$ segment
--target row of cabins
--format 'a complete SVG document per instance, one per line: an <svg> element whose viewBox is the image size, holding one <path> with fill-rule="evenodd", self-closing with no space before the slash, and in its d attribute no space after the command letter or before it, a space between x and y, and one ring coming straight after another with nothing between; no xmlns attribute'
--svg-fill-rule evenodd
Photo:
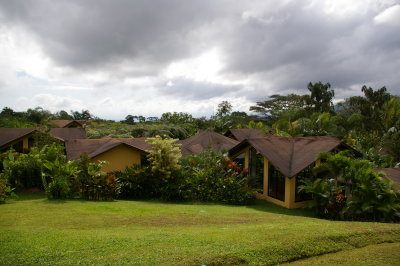
<svg viewBox="0 0 400 266"><path fill-rule="evenodd" d="M254 129L231 129L224 135L211 131L201 131L194 136L180 141L182 155L199 154L210 148L216 151L228 151L230 157L249 170L250 175L254 177L254 182L253 186L257 188L259 198L287 208L297 208L302 206L310 200L309 195L299 193L298 188L301 179L308 177L313 166L317 163L317 155L321 152L336 152L342 150L353 150L335 137L326 136L304 137L285 137L266 135L260 130ZM105 161L109 162L102 170L107 171L122 171L128 166L143 164L146 159L147 150L151 149L150 145L145 142L146 138L116 138L86 139L85 129L81 127L83 122L74 120L69 122L65 121L58 124L65 126L51 129L49 134L64 143L67 157L70 160L78 159L85 152L92 162ZM26 152L33 143L33 134L37 131L33 129L10 129L0 128L0 152L8 149L12 146L18 151ZM395 183L400 184L400 168L380 169L387 174Z"/></svg>

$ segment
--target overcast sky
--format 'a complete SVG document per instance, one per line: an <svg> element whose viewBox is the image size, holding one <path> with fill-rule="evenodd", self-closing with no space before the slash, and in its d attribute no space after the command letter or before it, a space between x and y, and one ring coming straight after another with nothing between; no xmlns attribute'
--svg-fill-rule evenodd
<svg viewBox="0 0 400 266"><path fill-rule="evenodd" d="M246 111L257 101L262 101L272 94L307 93L307 82L329 82L335 90L337 100L361 93L361 87L365 84L376 89L386 86L391 94L400 95L400 0L313 0L262 0L258 1L192 0L84 0L69 1L39 0L0 0L0 108L9 107L17 111L39 106L52 111L89 109L91 113L103 118L121 120L127 115L159 116L165 112L188 112L197 117L214 113L219 103L224 100L230 100L235 110Z"/></svg>

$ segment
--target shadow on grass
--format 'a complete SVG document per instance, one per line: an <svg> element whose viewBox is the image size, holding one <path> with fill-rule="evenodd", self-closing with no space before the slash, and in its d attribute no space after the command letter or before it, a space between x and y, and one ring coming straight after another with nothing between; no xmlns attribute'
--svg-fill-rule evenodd
<svg viewBox="0 0 400 266"><path fill-rule="evenodd" d="M255 204L251 205L231 205L213 202L199 202L177 201L164 201L156 199L131 199L127 200L123 199L118 199L110 201L95 201L80 199L56 200L48 200L46 195L43 190L30 191L32 190L20 190L16 191L17 197L15 200L19 201L32 200L37 200L42 199L42 202L48 204L63 204L69 201L76 201L82 203L102 202L105 203L115 203L121 201L143 202L147 204L161 204L172 205L191 206L195 205L214 206L222 206L232 208L246 208L255 210L263 212L286 215L291 216L296 216L311 217L316 218L316 216L312 210L308 209L298 208L300 209L288 209L263 200L256 200Z"/></svg>
<svg viewBox="0 0 400 266"><path fill-rule="evenodd" d="M47 199L47 197L44 191L44 190L37 189L33 190L31 189L27 189L29 190L17 190L13 192L16 194L16 197L13 199L19 201L32 200L43 199Z"/></svg>
<svg viewBox="0 0 400 266"><path fill-rule="evenodd" d="M250 205L234 205L226 204L215 202L206 202L170 201L165 201L154 199L135 199L125 200L121 199L121 201L143 202L147 204L163 204L187 206L199 205L210 206L222 206L230 208L246 208L255 210L263 212L293 216L297 216L317 218L314 212L310 209L306 208L288 209L263 200L256 200L254 204Z"/></svg>
<svg viewBox="0 0 400 266"><path fill-rule="evenodd" d="M262 200L256 200L256 203L253 205L249 205L245 207L264 212L267 212L277 214L281 214L293 216L297 216L310 217L316 218L316 217L315 213L311 210L307 208L288 209L284 207L276 205L272 203Z"/></svg>

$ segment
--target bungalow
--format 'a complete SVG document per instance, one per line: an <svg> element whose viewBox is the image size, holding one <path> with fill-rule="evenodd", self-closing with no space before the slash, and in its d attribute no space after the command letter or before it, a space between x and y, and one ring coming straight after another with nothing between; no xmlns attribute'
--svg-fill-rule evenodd
<svg viewBox="0 0 400 266"><path fill-rule="evenodd" d="M250 176L254 177L254 185L258 190L257 197L288 208L295 208L303 206L306 202L311 200L310 195L298 192L299 181L310 177L311 168L317 163L317 155L321 152L329 152L349 148L335 137L324 136L304 137L290 137L272 136L264 135L244 140L234 147L230 149L229 153L232 158L242 158L243 166L249 169Z"/></svg>
<svg viewBox="0 0 400 266"><path fill-rule="evenodd" d="M0 128L0 152L4 152L12 147L18 152L28 152L30 148L33 144L33 135L37 130L33 128Z"/></svg>
<svg viewBox="0 0 400 266"><path fill-rule="evenodd" d="M145 142L145 138L104 138L100 139L78 139L70 140L65 142L67 158L70 160L79 159L82 154L86 153L92 162L104 161L108 161L108 164L103 167L103 171L109 172L112 171L123 171L127 167L134 165L140 165L144 163L146 156L146 150L151 149L151 146Z"/></svg>
<svg viewBox="0 0 400 266"><path fill-rule="evenodd" d="M208 130L202 130L197 134L193 136L183 140L178 141L181 145L182 156L190 155L195 154L199 154L210 148L215 151L227 151L238 144L239 142L233 139L227 137L218 133Z"/></svg>
<svg viewBox="0 0 400 266"><path fill-rule="evenodd" d="M52 128L49 132L49 134L62 141L63 142L75 139L86 139L86 132L84 128Z"/></svg>
<svg viewBox="0 0 400 266"><path fill-rule="evenodd" d="M72 128L83 127L88 122L85 120L50 120L50 123L54 126L58 128Z"/></svg>

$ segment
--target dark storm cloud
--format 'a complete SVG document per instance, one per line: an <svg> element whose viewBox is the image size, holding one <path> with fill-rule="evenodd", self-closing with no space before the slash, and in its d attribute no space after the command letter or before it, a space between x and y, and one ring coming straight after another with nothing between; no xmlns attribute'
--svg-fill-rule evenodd
<svg viewBox="0 0 400 266"><path fill-rule="evenodd" d="M331 82L338 98L347 96L350 88L360 84L366 84L378 88L386 85L393 94L400 94L400 82L398 71L400 67L400 24L376 24L373 18L393 4L382 4L346 15L327 14L323 10L323 1L226 1L200 0L196 1L160 0L124 1L120 0L54 1L49 0L27 1L0 1L0 18L5 24L22 26L35 36L45 52L56 64L78 70L93 71L99 70L111 73L112 81L128 76L157 76L163 68L174 61L196 56L216 46L222 53L225 67L222 74L233 81L243 79L248 81L246 88L180 79L173 80L174 86L166 88L163 77L158 79L160 93L173 95L179 98L200 100L234 93L238 96L245 96L252 101L259 101L275 93L306 93L307 82ZM373 3L356 2L361 6Z"/></svg>
<svg viewBox="0 0 400 266"><path fill-rule="evenodd" d="M201 28L206 26L224 12L222 3L210 5L215 1L180 1L176 0L152 1L120 1L97 0L85 1L3 1L0 5L6 21L20 24L27 28L36 35L46 51L57 64L75 67L90 67L123 61L136 64L147 64L153 69L174 59L182 58L198 51L204 45L201 41L202 33Z"/></svg>
<svg viewBox="0 0 400 266"><path fill-rule="evenodd" d="M399 60L400 56L400 25L374 25L374 18L381 10L346 16L327 15L318 8L305 8L305 1L293 1L277 14L269 10L259 11L257 15L247 15L237 24L237 29L227 39L226 48L229 55L227 72L233 71L239 73L256 75L259 79L267 81L268 86L256 88L254 94L249 95L249 99L254 100L269 91L271 93L289 93L298 89L305 93L308 81L316 81L329 82L337 88L339 97L342 91L356 84L372 84L378 88L385 85L392 88L393 93L400 94L400 80L397 73L400 66Z"/></svg>

